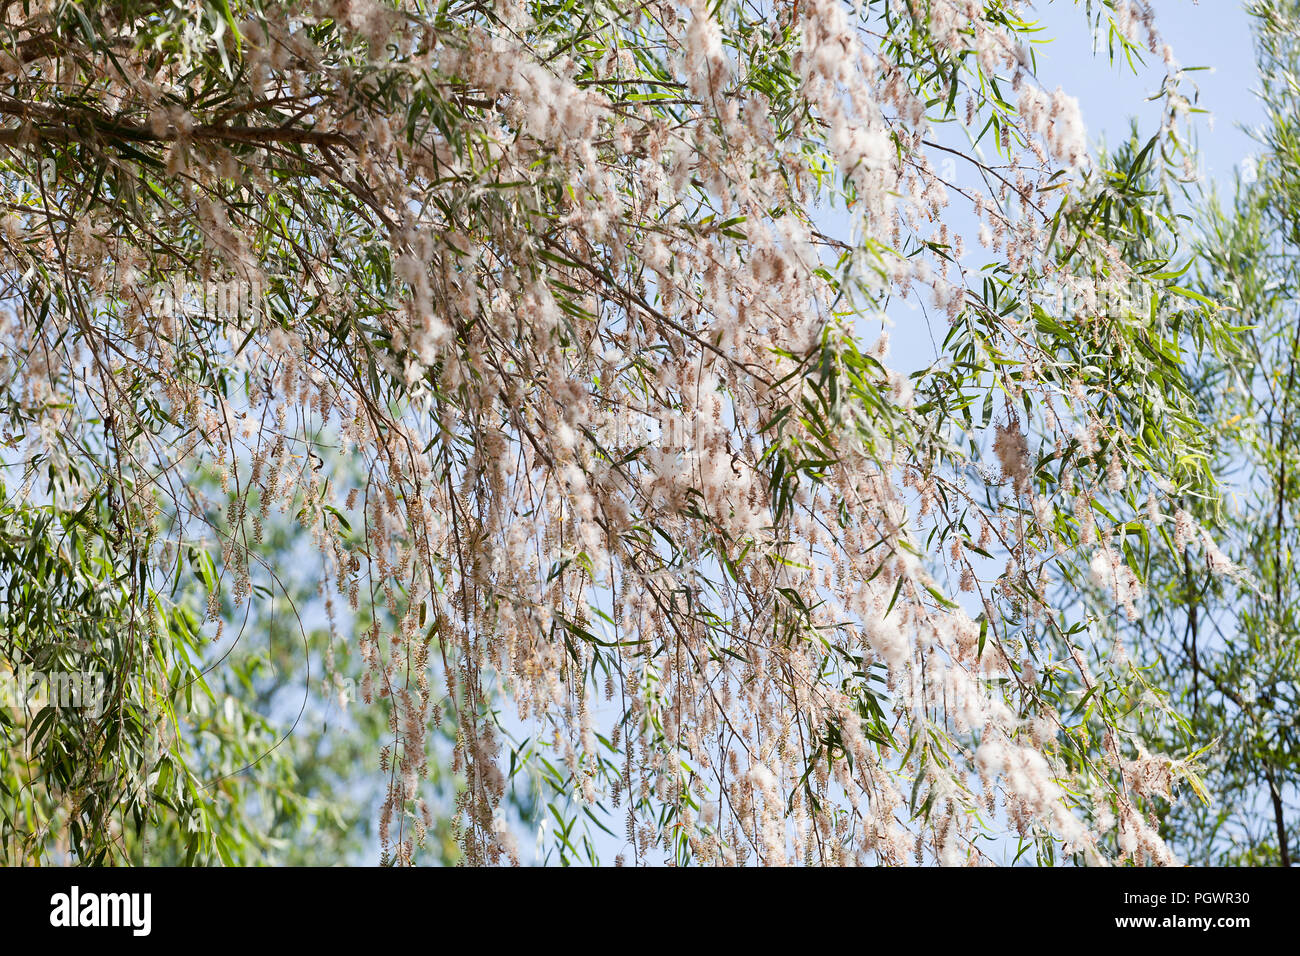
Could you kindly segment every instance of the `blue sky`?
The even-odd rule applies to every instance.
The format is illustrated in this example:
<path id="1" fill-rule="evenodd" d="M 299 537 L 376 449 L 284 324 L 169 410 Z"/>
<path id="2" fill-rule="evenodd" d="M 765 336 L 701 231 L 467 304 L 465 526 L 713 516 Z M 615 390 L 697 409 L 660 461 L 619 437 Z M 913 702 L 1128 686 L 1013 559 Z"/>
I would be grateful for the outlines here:
<path id="1" fill-rule="evenodd" d="M 1211 67 L 1188 75 L 1199 89 L 1199 106 L 1210 110 L 1213 118 L 1197 117 L 1198 145 L 1206 177 L 1230 188 L 1235 167 L 1257 148 L 1240 126 L 1259 124 L 1264 115 L 1253 92 L 1257 82 L 1250 18 L 1236 0 L 1155 0 L 1156 25 L 1164 40 L 1171 45 L 1181 67 Z M 1047 86 L 1061 85 L 1079 98 L 1090 141 L 1115 140 L 1126 133 L 1131 115 L 1138 117 L 1145 129 L 1158 123 L 1158 105 L 1143 99 L 1158 89 L 1165 69 L 1159 57 L 1150 57 L 1147 68 L 1135 75 L 1125 64 L 1108 67 L 1104 45 L 1096 58 L 1092 52 L 1092 38 L 1083 25 L 1082 4 L 1068 0 L 1037 1 L 1035 9 L 1053 42 L 1039 48 L 1039 76 Z"/>

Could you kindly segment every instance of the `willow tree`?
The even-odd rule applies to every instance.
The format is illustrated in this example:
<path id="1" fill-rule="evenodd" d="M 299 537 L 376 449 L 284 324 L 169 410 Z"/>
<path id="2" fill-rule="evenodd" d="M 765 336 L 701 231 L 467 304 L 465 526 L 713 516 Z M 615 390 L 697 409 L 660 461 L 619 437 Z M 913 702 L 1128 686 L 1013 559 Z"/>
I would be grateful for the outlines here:
<path id="1" fill-rule="evenodd" d="M 1002 857 L 1000 833 L 1041 860 L 1164 862 L 1173 859 L 1148 820 L 1185 765 L 1141 748 L 1136 713 L 1162 705 L 1092 624 L 1100 614 L 1139 613 L 1149 510 L 1213 486 L 1180 365 L 1185 330 L 1218 342 L 1220 322 L 1180 289 L 1167 253 L 1127 254 L 1153 232 L 1149 196 L 1133 173 L 1091 159 L 1077 100 L 1035 78 L 1035 27 L 1014 0 L 400 4 L 340 3 L 7 3 L 1 6 L 6 493 L 85 531 L 118 595 L 113 616 L 87 611 L 113 646 L 107 718 L 81 728 L 85 786 L 34 791 L 77 859 L 104 850 L 120 814 L 163 825 L 178 809 L 216 828 L 202 775 L 184 761 L 187 677 L 209 662 L 166 623 L 195 575 L 207 593 L 207 637 L 277 591 L 263 531 L 275 508 L 296 518 L 319 583 L 326 679 L 359 662 L 361 702 L 387 714 L 388 737 L 374 759 L 389 781 L 377 821 L 385 860 L 413 862 L 433 817 L 426 778 L 433 760 L 459 774 L 455 828 L 468 863 L 518 860 L 517 821 L 502 802 L 515 787 L 552 818 L 559 858 L 594 855 L 600 826 L 626 862 L 978 862 Z M 1182 170 L 1180 75 L 1144 8 L 1109 0 L 1078 12 L 1120 58 L 1164 57 L 1166 115 L 1135 161 L 1169 177 Z M 942 351 L 933 367 L 909 376 L 889 367 L 886 326 L 905 301 L 932 311 Z M 37 624 L 20 631 L 8 654 L 74 654 L 67 630 Z M 43 587 L 20 560 L 4 567 L 11 603 Z M 30 725 L 10 735 L 9 761 L 39 753 L 48 737 Z M 206 498 L 191 477 L 200 466 L 219 474 L 219 491 Z M 1104 588 L 1073 585 L 1084 566 Z"/>
<path id="2" fill-rule="evenodd" d="M 1298 294 L 1296 213 L 1300 206 L 1300 119 L 1294 88 L 1300 64 L 1299 4 L 1252 3 L 1265 123 L 1257 132 L 1261 154 L 1246 165 L 1230 202 L 1204 197 L 1196 283 L 1244 331 L 1233 354 L 1199 363 L 1191 382 L 1212 441 L 1213 468 L 1231 492 L 1224 502 L 1188 494 L 1163 527 L 1170 545 L 1151 566 L 1152 611 L 1130 630 L 1136 653 L 1155 667 L 1157 682 L 1169 689 L 1187 723 L 1164 726 L 1159 733 L 1172 747 L 1201 748 L 1205 783 L 1215 799 L 1163 809 L 1161 827 L 1169 843 L 1193 863 L 1220 865 L 1292 865 L 1300 838 L 1297 802 L 1300 781 L 1296 713 L 1300 697 L 1300 645 L 1296 610 L 1300 581 L 1297 577 L 1296 474 L 1300 470 L 1296 410 L 1300 403 L 1300 332 L 1296 308 Z"/>

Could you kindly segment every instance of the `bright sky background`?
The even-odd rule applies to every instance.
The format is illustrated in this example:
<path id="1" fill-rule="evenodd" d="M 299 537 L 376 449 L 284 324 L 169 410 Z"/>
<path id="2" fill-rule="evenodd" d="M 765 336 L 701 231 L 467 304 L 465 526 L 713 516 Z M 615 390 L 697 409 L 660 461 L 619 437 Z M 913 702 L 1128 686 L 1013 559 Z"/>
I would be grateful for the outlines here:
<path id="1" fill-rule="evenodd" d="M 1170 44 L 1180 67 L 1211 67 L 1188 76 L 1199 88 L 1199 107 L 1211 110 L 1212 118 L 1198 117 L 1198 144 L 1205 176 L 1230 190 L 1234 169 L 1257 148 L 1241 127 L 1260 124 L 1264 115 L 1252 91 L 1258 86 L 1250 18 L 1236 0 L 1153 0 L 1157 28 L 1165 42 Z M 1159 89 L 1164 70 L 1160 57 L 1150 57 L 1147 67 L 1135 76 L 1125 64 L 1106 69 L 1104 40 L 1097 60 L 1091 53 L 1092 38 L 1080 28 L 1082 13 L 1071 0 L 1037 0 L 1034 6 L 1053 43 L 1039 47 L 1039 76 L 1047 87 L 1059 84 L 1079 99 L 1091 144 L 1119 139 L 1127 133 L 1130 116 L 1137 116 L 1144 128 L 1153 128 L 1159 119 L 1158 104 L 1142 100 Z"/>

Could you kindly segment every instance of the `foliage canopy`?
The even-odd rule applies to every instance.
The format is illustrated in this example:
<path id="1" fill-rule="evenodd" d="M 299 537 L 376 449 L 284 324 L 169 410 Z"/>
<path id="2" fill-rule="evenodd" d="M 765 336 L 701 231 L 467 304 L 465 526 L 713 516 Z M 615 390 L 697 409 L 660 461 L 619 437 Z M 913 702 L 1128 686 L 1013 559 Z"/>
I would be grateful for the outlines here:
<path id="1" fill-rule="evenodd" d="M 992 859 L 1172 861 L 1152 821 L 1193 765 L 1149 751 L 1138 731 L 1180 721 L 1113 636 L 1137 608 L 1179 502 L 1216 502 L 1211 430 L 1199 414 L 1188 354 L 1229 355 L 1234 335 L 1208 297 L 1189 286 L 1168 193 L 1183 173 L 1186 97 L 1171 64 L 1162 125 L 1110 158 L 1090 158 L 1076 101 L 1034 77 L 1036 26 L 1013 0 L 618 3 L 176 2 L 0 4 L 4 487 L 0 548 L 4 655 L 15 669 L 98 669 L 109 676 L 103 714 L 53 708 L 4 722 L 0 766 L 5 858 L 130 862 L 151 839 L 187 861 L 257 853 L 259 819 L 303 820 L 302 755 L 277 747 L 272 710 L 212 689 L 226 645 L 263 633 L 277 601 L 302 622 L 304 685 L 355 695 L 382 715 L 371 760 L 386 777 L 376 823 L 385 862 L 414 862 L 453 790 L 451 833 L 469 864 L 519 860 L 514 818 L 548 823 L 555 858 L 588 861 L 612 841 L 629 861 L 971 863 Z M 888 314 L 918 301 L 945 331 L 932 366 L 908 374 L 888 366 Z M 1155 27 L 1128 2 L 1108 0 L 1079 11 L 1121 60 L 1160 54 Z M 296 602 L 290 573 L 306 567 L 319 591 Z M 277 515 L 300 526 L 295 539 L 272 541 Z"/>

